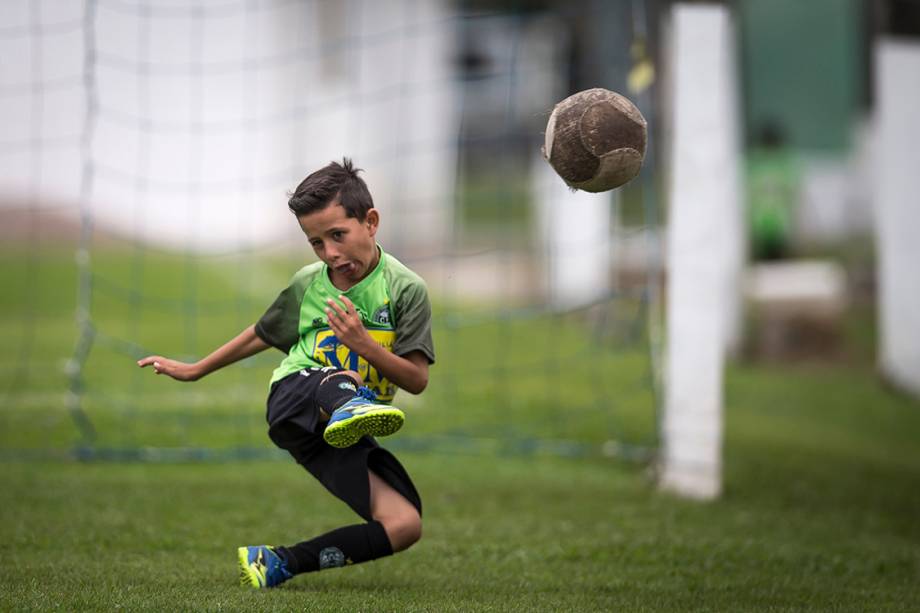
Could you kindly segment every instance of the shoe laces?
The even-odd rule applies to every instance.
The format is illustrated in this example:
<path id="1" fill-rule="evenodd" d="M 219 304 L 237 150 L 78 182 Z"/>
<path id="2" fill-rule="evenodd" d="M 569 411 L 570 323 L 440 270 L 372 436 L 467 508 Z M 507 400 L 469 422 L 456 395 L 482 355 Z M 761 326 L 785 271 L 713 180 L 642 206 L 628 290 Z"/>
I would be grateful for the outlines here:
<path id="1" fill-rule="evenodd" d="M 357 391 L 358 396 L 367 400 L 371 402 L 376 402 L 377 398 L 376 393 L 372 391 L 369 387 L 365 386 L 360 386 Z"/>

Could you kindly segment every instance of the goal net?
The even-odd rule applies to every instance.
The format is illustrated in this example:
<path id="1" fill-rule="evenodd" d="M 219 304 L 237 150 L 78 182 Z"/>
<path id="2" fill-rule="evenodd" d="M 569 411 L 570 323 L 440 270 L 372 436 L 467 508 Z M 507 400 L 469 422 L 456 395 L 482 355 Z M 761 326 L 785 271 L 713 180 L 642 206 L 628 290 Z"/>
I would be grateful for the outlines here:
<path id="1" fill-rule="evenodd" d="M 135 360 L 152 353 L 190 361 L 204 356 L 257 319 L 297 269 L 316 259 L 286 206 L 287 194 L 311 171 L 347 155 L 362 169 L 382 219 L 379 239 L 383 247 L 425 278 L 433 301 L 436 361 L 424 395 L 399 394 L 394 402 L 408 413 L 406 428 L 386 443 L 399 448 L 477 453 L 647 456 L 657 439 L 659 249 L 653 150 L 641 177 L 620 191 L 600 195 L 572 194 L 539 157 L 543 126 L 554 103 L 572 92 L 586 61 L 566 17 L 551 12 L 475 10 L 441 0 L 268 1 L 16 0 L 0 7 L 0 122 L 0 210 L 4 290 L 0 448 L 9 457 L 55 453 L 93 457 L 154 459 L 251 457 L 274 453 L 265 434 L 264 406 L 270 372 L 283 356 L 272 349 L 192 384 L 182 384 L 137 368 Z M 610 57 L 600 85 L 615 89 L 650 66 L 643 54 L 644 2 L 633 2 L 601 12 L 627 35 L 623 53 L 599 48 L 594 63 Z M 648 84 L 634 97 L 645 114 L 652 113 Z"/>

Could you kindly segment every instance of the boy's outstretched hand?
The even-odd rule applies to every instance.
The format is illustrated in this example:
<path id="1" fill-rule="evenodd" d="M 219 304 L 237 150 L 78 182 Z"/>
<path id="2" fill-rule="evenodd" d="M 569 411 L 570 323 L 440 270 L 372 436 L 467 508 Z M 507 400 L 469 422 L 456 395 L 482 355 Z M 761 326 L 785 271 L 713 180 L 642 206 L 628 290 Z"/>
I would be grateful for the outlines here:
<path id="1" fill-rule="evenodd" d="M 195 364 L 190 364 L 174 360 L 160 356 L 149 356 L 142 359 L 137 362 L 138 366 L 143 367 L 152 365 L 156 374 L 164 374 L 178 381 L 195 381 L 201 377 Z"/>

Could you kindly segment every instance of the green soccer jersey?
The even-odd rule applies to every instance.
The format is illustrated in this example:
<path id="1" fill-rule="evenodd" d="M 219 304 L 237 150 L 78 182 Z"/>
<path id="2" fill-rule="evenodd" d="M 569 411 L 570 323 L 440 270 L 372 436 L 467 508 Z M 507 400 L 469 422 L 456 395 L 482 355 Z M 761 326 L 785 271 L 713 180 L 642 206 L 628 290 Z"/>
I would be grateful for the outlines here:
<path id="1" fill-rule="evenodd" d="M 378 247 L 380 257 L 375 269 L 357 284 L 343 293 L 330 282 L 328 265 L 318 262 L 304 267 L 294 275 L 289 285 L 278 297 L 256 324 L 255 332 L 263 341 L 289 354 L 272 374 L 272 383 L 304 368 L 332 366 L 358 372 L 382 402 L 391 402 L 397 388 L 363 358 L 338 341 L 328 323 L 326 316 L 327 300 L 344 294 L 353 302 L 363 324 L 373 339 L 387 350 L 399 355 L 420 350 L 433 364 L 434 352 L 431 331 L 431 307 L 423 280 L 395 258 Z"/>

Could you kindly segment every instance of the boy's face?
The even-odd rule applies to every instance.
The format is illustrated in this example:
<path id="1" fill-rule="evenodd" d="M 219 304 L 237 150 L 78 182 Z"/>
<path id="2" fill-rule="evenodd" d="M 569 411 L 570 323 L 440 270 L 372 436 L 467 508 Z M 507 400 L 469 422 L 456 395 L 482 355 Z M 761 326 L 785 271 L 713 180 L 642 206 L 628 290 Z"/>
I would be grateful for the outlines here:
<path id="1" fill-rule="evenodd" d="M 334 202 L 323 209 L 298 217 L 298 222 L 317 256 L 329 266 L 331 280 L 336 287 L 344 290 L 356 284 L 368 274 L 376 266 L 379 256 L 376 245 L 375 237 L 380 217 L 375 209 L 370 209 L 364 221 L 347 216 L 344 207 Z"/>

